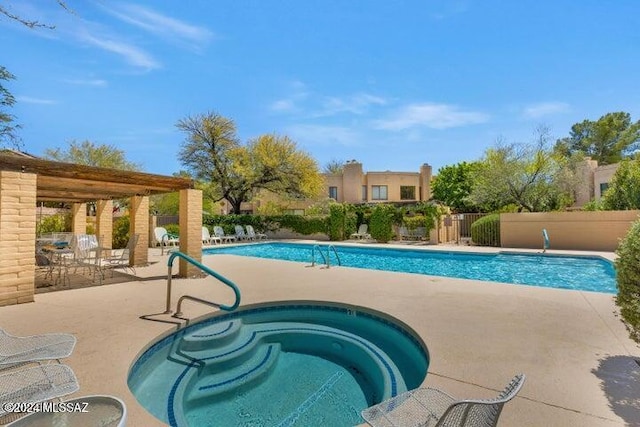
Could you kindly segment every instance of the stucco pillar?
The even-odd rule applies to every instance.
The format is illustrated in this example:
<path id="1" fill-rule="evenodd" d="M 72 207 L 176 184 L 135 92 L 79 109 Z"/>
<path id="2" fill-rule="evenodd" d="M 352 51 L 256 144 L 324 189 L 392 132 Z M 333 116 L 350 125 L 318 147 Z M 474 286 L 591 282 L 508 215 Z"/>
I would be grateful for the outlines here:
<path id="1" fill-rule="evenodd" d="M 71 208 L 72 214 L 72 232 L 75 234 L 86 234 L 87 226 L 87 217 L 86 213 L 87 207 L 86 203 L 73 203 Z"/>
<path id="2" fill-rule="evenodd" d="M 34 280 L 36 221 L 36 207 L 37 175 L 28 173 L 5 171 L 0 171 L 0 306 L 29 302 L 33 302 L 35 286 Z"/>
<path id="3" fill-rule="evenodd" d="M 130 254 L 130 265 L 146 265 L 148 261 L 149 231 L 149 196 L 133 196 L 130 201 L 130 237 L 138 233 L 138 240 L 134 249 Z"/>
<path id="4" fill-rule="evenodd" d="M 202 260 L 202 191 L 194 189 L 185 189 L 180 191 L 179 219 L 180 233 L 180 251 L 199 262 Z M 185 277 L 200 276 L 203 272 L 198 268 L 180 258 L 179 265 L 179 277 Z"/>
<path id="5" fill-rule="evenodd" d="M 96 204 L 96 234 L 100 239 L 100 245 L 104 248 L 112 248 L 113 226 L 113 202 L 110 200 L 98 200 Z"/>

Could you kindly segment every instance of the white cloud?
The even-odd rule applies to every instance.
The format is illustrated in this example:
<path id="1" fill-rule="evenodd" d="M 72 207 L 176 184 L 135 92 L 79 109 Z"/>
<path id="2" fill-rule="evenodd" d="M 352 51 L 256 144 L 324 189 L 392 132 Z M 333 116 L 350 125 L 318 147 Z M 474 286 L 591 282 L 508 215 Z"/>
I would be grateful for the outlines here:
<path id="1" fill-rule="evenodd" d="M 160 63 L 155 60 L 152 56 L 143 50 L 131 44 L 121 41 L 117 41 L 106 37 L 102 38 L 99 38 L 91 34 L 86 30 L 78 33 L 77 35 L 81 41 L 88 43 L 107 51 L 120 55 L 129 63 L 135 66 L 149 70 L 153 69 L 160 68 Z"/>
<path id="2" fill-rule="evenodd" d="M 543 102 L 541 103 L 532 104 L 524 108 L 523 114 L 525 118 L 535 119 L 550 115 L 558 114 L 563 113 L 570 111 L 570 107 L 569 104 L 562 102 Z"/>
<path id="3" fill-rule="evenodd" d="M 364 93 L 361 93 L 341 98 L 339 97 L 325 97 L 322 103 L 322 110 L 315 115 L 320 116 L 329 116 L 345 112 L 360 115 L 365 113 L 369 107 L 376 105 L 381 106 L 387 103 L 385 99 L 377 96 Z"/>
<path id="4" fill-rule="evenodd" d="M 174 41 L 194 43 L 198 45 L 203 44 L 209 41 L 213 38 L 213 33 L 207 28 L 190 24 L 172 17 L 164 15 L 153 10 L 139 5 L 121 3 L 115 5 L 115 9 L 102 6 L 106 11 L 122 21 L 138 27 L 146 31 L 165 38 L 173 39 Z"/>
<path id="5" fill-rule="evenodd" d="M 301 124 L 291 126 L 286 129 L 286 134 L 290 135 L 295 140 L 306 146 L 333 146 L 337 145 L 344 146 L 353 146 L 360 145 L 360 138 L 358 133 L 347 127 L 342 126 L 324 125 Z"/>
<path id="6" fill-rule="evenodd" d="M 103 87 L 107 87 L 107 81 L 102 79 L 66 79 L 62 81 L 69 84 L 87 86 Z"/>
<path id="7" fill-rule="evenodd" d="M 396 111 L 385 119 L 379 120 L 373 124 L 378 129 L 398 131 L 410 129 L 418 127 L 425 127 L 435 129 L 445 129 L 475 124 L 483 123 L 489 120 L 489 115 L 481 112 L 460 110 L 457 106 L 445 104 L 425 103 L 418 103 L 405 106 Z"/>
<path id="8" fill-rule="evenodd" d="M 50 105 L 57 104 L 57 101 L 48 99 L 37 98 L 25 96 L 17 96 L 16 99 L 19 102 L 21 102 L 29 104 Z"/>

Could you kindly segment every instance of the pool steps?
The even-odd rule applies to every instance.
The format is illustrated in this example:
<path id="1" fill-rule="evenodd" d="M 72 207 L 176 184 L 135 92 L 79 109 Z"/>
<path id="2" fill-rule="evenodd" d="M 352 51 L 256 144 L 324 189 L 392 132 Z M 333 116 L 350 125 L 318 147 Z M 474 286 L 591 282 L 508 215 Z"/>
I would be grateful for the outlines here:
<path id="1" fill-rule="evenodd" d="M 269 322 L 243 325 L 240 319 L 204 327 L 193 332 L 185 334 L 180 345 L 179 352 L 198 361 L 198 366 L 188 370 L 185 377 L 176 390 L 174 404 L 192 407 L 204 404 L 209 400 L 230 392 L 235 392 L 267 377 L 275 365 L 281 351 L 309 352 L 340 363 L 346 360 L 357 360 L 361 370 L 368 373 L 366 381 L 372 384 L 372 390 L 376 399 L 383 400 L 395 394 L 407 390 L 399 370 L 380 349 L 356 335 L 332 327 L 296 322 Z"/>

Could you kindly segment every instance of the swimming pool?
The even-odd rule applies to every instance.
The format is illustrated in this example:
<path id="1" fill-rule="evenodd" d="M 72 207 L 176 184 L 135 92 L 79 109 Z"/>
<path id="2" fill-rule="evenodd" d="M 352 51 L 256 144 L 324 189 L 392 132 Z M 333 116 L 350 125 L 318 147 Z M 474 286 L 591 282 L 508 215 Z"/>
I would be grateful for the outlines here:
<path id="1" fill-rule="evenodd" d="M 213 316 L 161 339 L 149 347 L 133 364 L 128 376 L 128 385 L 140 403 L 156 417 L 172 426 L 238 425 L 255 426 L 357 425 L 363 422 L 360 415 L 362 409 L 420 385 L 426 376 L 429 360 L 427 348 L 417 334 L 401 322 L 387 315 L 360 307 L 335 303 L 293 301 L 246 306 L 234 312 Z"/>
<path id="2" fill-rule="evenodd" d="M 602 258 L 576 256 L 572 257 L 546 254 L 486 254 L 414 249 L 398 249 L 335 245 L 342 266 L 469 279 L 556 288 L 612 293 L 616 293 L 615 271 L 613 263 Z M 272 242 L 232 246 L 220 246 L 205 249 L 202 254 L 230 254 L 310 263 L 313 244 L 308 244 Z M 329 251 L 331 265 L 337 265 L 337 260 L 333 251 Z M 327 253 L 327 245 L 319 245 L 325 257 Z M 317 255 L 316 259 L 322 261 Z"/>

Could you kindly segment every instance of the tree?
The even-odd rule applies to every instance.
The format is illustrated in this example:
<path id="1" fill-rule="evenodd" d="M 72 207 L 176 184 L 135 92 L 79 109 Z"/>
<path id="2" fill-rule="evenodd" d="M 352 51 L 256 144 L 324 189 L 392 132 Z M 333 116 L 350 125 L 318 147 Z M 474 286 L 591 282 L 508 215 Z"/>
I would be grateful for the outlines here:
<path id="1" fill-rule="evenodd" d="M 637 150 L 640 142 L 640 121 L 631 122 L 630 114 L 625 112 L 607 113 L 596 121 L 585 120 L 572 126 L 570 136 L 557 141 L 555 147 L 557 152 L 568 157 L 575 153 L 580 153 L 598 161 L 600 165 L 613 164 L 630 155 Z"/>
<path id="2" fill-rule="evenodd" d="M 234 213 L 240 213 L 241 202 L 249 201 L 259 190 L 267 190 L 282 196 L 301 198 L 306 197 L 315 197 L 321 193 L 323 182 L 315 160 L 304 152 L 298 150 L 296 144 L 287 137 L 274 134 L 261 135 L 242 146 L 236 135 L 236 127 L 233 121 L 215 113 L 187 117 L 179 121 L 176 126 L 187 135 L 179 153 L 179 158 L 183 164 L 197 179 L 211 184 L 214 202 L 226 199 L 231 205 Z"/>
<path id="3" fill-rule="evenodd" d="M 159 215 L 179 215 L 180 197 L 179 192 L 174 192 L 172 193 L 165 193 L 152 195 L 150 199 L 151 205 L 154 212 Z M 203 191 L 203 213 L 213 214 L 217 213 L 214 209 L 213 203 L 209 197 L 207 197 L 208 186 L 206 183 L 196 182 L 195 188 Z M 173 177 L 192 178 L 188 172 L 184 171 L 181 171 L 173 174 Z"/>
<path id="4" fill-rule="evenodd" d="M 432 195 L 434 199 L 448 206 L 455 212 L 476 212 L 480 209 L 468 199 L 473 186 L 473 170 L 478 167 L 478 163 L 474 162 L 472 163 L 462 162 L 457 164 L 443 167 L 439 169 L 437 175 L 432 182 Z"/>
<path id="5" fill-rule="evenodd" d="M 0 5 L 0 14 L 1 14 L 30 28 L 38 28 L 55 29 L 55 25 L 51 25 L 42 23 L 36 20 L 32 20 L 23 18 L 23 17 L 12 12 L 6 6 Z M 64 1 L 60 0 L 56 0 L 57 4 L 68 12 L 73 14 L 73 11 L 68 7 Z"/>
<path id="6" fill-rule="evenodd" d="M 613 177 L 609 187 L 604 194 L 602 202 L 603 209 L 608 210 L 625 210 L 640 209 L 640 157 L 633 160 L 625 160 L 621 162 Z"/>
<path id="7" fill-rule="evenodd" d="M 328 174 L 342 174 L 344 170 L 344 165 L 345 165 L 344 161 L 336 160 L 337 159 L 332 159 L 328 162 L 327 162 L 323 168 L 323 173 Z"/>
<path id="8" fill-rule="evenodd" d="M 14 124 L 15 117 L 13 115 L 6 111 L 6 108 L 13 106 L 16 102 L 14 96 L 2 85 L 2 81 L 7 81 L 15 79 L 15 76 L 8 71 L 5 67 L 0 66 L 0 147 L 5 146 L 12 146 L 15 148 L 20 148 L 20 141 L 16 132 L 21 126 Z"/>
<path id="9" fill-rule="evenodd" d="M 550 134 L 546 128 L 538 128 L 536 142 L 532 144 L 512 144 L 506 145 L 501 142 L 494 148 L 488 149 L 472 175 L 474 184 L 468 200 L 491 210 L 495 210 L 513 203 L 518 206 L 518 211 L 540 212 L 558 209 L 570 205 L 573 201 L 573 190 L 577 182 L 576 166 L 579 156 L 567 159 L 546 149 Z"/>
<path id="10" fill-rule="evenodd" d="M 99 144 L 99 145 L 87 140 L 80 143 L 74 140 L 69 143 L 68 151 L 60 148 L 48 149 L 45 152 L 44 157 L 53 160 L 92 166 L 123 170 L 136 171 L 141 169 L 140 165 L 126 160 L 125 152 L 111 145 Z"/>

